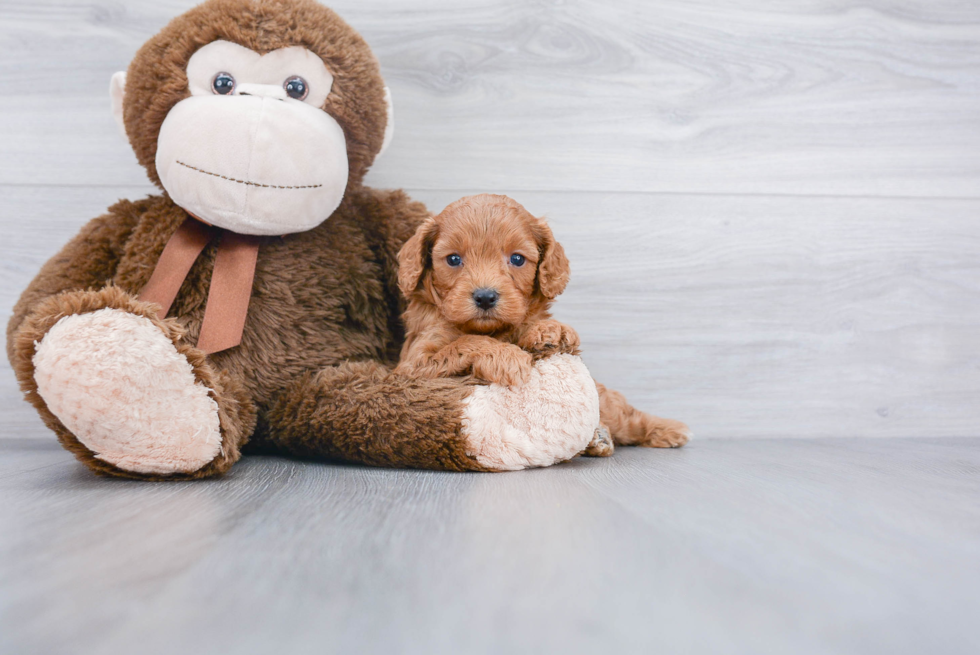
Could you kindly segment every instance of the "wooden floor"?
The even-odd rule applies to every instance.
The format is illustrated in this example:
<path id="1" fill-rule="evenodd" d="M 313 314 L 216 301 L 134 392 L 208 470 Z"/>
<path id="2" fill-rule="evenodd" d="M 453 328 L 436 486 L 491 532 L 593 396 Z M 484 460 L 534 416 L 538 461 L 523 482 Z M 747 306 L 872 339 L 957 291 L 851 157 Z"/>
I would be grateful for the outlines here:
<path id="1" fill-rule="evenodd" d="M 97 479 L 54 444 L 31 440 L 0 442 L 0 653 L 578 653 L 977 653 L 980 647 L 980 441 L 968 439 L 840 439 L 836 440 L 705 440 L 676 451 L 623 449 L 611 460 L 580 459 L 549 469 L 509 474 L 460 474 L 383 470 L 257 457 L 244 460 L 227 479 L 195 483 L 153 484 Z"/>

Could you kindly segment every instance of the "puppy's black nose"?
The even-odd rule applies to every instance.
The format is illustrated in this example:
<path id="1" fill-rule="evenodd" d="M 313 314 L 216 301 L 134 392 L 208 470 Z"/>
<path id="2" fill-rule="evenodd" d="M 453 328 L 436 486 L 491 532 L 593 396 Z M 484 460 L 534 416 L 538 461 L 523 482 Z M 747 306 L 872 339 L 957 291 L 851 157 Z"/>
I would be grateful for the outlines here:
<path id="1" fill-rule="evenodd" d="M 499 298 L 499 293 L 494 289 L 483 288 L 473 291 L 473 297 L 474 301 L 479 308 L 483 310 L 489 310 L 495 306 Z"/>

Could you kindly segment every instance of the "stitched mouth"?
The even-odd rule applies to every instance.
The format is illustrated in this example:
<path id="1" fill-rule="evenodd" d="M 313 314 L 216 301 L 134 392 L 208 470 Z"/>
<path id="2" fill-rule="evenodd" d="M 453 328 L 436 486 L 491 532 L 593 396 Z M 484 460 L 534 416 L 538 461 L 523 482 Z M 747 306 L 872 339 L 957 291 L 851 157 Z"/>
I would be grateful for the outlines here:
<path id="1" fill-rule="evenodd" d="M 322 184 L 310 185 L 295 185 L 297 186 L 267 184 L 233 178 L 208 171 L 195 167 L 176 159 L 176 163 L 191 170 L 207 175 L 245 185 L 263 188 L 284 189 L 308 189 L 319 188 L 323 186 Z"/>

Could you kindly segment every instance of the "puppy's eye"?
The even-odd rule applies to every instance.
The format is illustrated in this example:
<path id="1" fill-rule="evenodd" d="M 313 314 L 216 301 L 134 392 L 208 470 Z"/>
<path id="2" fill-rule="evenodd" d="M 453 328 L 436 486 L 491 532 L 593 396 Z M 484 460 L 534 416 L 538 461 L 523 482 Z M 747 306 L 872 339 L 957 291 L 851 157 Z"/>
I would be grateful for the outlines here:
<path id="1" fill-rule="evenodd" d="M 451 254 L 446 257 L 447 264 L 451 267 L 457 267 L 462 265 L 462 259 L 460 255 L 456 254 Z"/>
<path id="2" fill-rule="evenodd" d="M 235 87 L 235 79 L 228 73 L 224 72 L 220 72 L 213 77 L 212 85 L 212 89 L 215 94 L 226 95 L 231 94 Z"/>
<path id="3" fill-rule="evenodd" d="M 306 98 L 309 92 L 308 86 L 305 80 L 302 77 L 294 76 L 287 79 L 284 83 L 284 88 L 288 96 L 293 99 L 302 100 Z"/>
<path id="4" fill-rule="evenodd" d="M 523 266 L 526 260 L 524 256 L 516 253 L 511 255 L 510 259 L 510 263 L 515 266 L 519 267 Z"/>

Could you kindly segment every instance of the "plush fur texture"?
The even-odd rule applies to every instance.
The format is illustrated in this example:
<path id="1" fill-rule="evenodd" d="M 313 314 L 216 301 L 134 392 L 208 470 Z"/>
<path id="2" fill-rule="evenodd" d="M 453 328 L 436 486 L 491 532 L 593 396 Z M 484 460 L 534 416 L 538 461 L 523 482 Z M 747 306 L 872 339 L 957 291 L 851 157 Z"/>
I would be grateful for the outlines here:
<path id="1" fill-rule="evenodd" d="M 466 451 L 471 450 L 464 432 L 462 406 L 472 388 L 455 380 L 417 380 L 391 374 L 389 369 L 376 362 L 345 363 L 303 375 L 282 394 L 269 410 L 266 425 L 274 428 L 264 437 L 276 452 L 284 452 L 303 457 L 328 457 L 360 462 L 376 466 L 425 468 L 458 471 L 495 470 L 481 463 Z"/>
<path id="2" fill-rule="evenodd" d="M 560 353 L 538 362 L 522 385 L 511 387 L 494 385 L 478 388 L 465 402 L 464 424 L 470 434 L 479 435 L 479 439 L 473 439 L 469 452 L 482 464 L 495 470 L 517 470 L 525 468 L 548 466 L 571 458 L 585 450 L 593 439 L 599 420 L 599 399 L 590 375 L 579 357 Z"/>
<path id="3" fill-rule="evenodd" d="M 38 392 L 54 415 L 99 459 L 134 472 L 166 474 L 199 469 L 213 460 L 220 451 L 221 441 L 217 403 L 210 397 L 208 388 L 195 380 L 192 366 L 173 346 L 172 342 L 148 318 L 111 308 L 104 308 L 91 313 L 69 315 L 58 321 L 48 332 L 36 350 L 33 360 Z"/>
<path id="4" fill-rule="evenodd" d="M 8 349 L 12 366 L 27 400 L 37 408 L 43 420 L 56 434 L 62 445 L 96 473 L 139 479 L 190 479 L 223 474 L 240 457 L 241 447 L 246 443 L 256 424 L 256 407 L 235 378 L 226 371 L 215 370 L 202 353 L 184 342 L 185 330 L 175 319 L 158 319 L 155 305 L 140 302 L 119 288 L 111 285 L 96 291 L 68 291 L 53 294 L 38 303 L 28 315 L 13 315 L 8 333 Z M 51 329 L 65 317 L 92 313 L 107 308 L 115 309 L 149 320 L 173 345 L 175 349 L 191 366 L 195 381 L 211 390 L 211 396 L 217 404 L 222 443 L 218 454 L 210 463 L 190 471 L 158 472 L 133 471 L 104 460 L 80 441 L 52 412 L 38 390 L 33 360 L 37 348 Z M 29 299 L 45 283 L 52 284 L 62 280 L 73 267 L 62 265 L 57 256 L 45 266 L 52 274 L 48 276 L 40 275 L 37 287 L 29 287 L 21 300 Z M 93 238 L 93 254 L 97 256 L 99 246 L 106 242 Z M 98 230 L 85 230 L 84 234 L 99 234 Z"/>
<path id="5" fill-rule="evenodd" d="M 143 45 L 130 64 L 126 80 L 126 97 L 123 115 L 127 133 L 139 161 L 146 169 L 151 180 L 160 186 L 154 163 L 160 127 L 173 105 L 190 95 L 185 70 L 190 57 L 201 47 L 217 40 L 232 41 L 261 54 L 289 46 L 303 46 L 321 57 L 334 77 L 333 86 L 323 108 L 341 124 L 346 135 L 350 167 L 348 189 L 357 189 L 383 142 L 386 124 L 386 110 L 384 86 L 375 57 L 360 35 L 348 26 L 336 13 L 313 0 L 209 0 L 174 19 L 159 33 Z"/>
<path id="6" fill-rule="evenodd" d="M 563 353 L 578 355 L 580 340 L 573 328 L 554 320 L 549 312 L 553 299 L 564 290 L 570 275 L 569 261 L 544 220 L 531 215 L 523 206 L 507 196 L 483 194 L 463 198 L 449 205 L 443 212 L 422 224 L 400 252 L 399 286 L 410 302 L 403 318 L 408 329 L 397 372 L 420 377 L 470 376 L 475 379 L 507 385 L 522 385 L 532 378 L 532 360 Z M 684 424 L 643 413 L 629 405 L 622 395 L 597 383 L 603 427 L 586 453 L 605 456 L 613 452 L 606 436 L 607 432 L 616 444 L 667 447 L 683 446 L 691 435 Z M 480 294 L 493 292 L 493 305 L 480 306 Z"/>
<path id="7" fill-rule="evenodd" d="M 387 367 L 396 362 L 405 335 L 398 316 L 404 307 L 397 284 L 397 252 L 430 214 L 400 191 L 377 191 L 361 187 L 361 179 L 381 146 L 387 120 L 383 85 L 375 59 L 363 40 L 331 11 L 311 0 L 210 0 L 173 21 L 140 50 L 128 71 L 123 111 L 127 132 L 137 156 L 155 183 L 160 183 L 153 163 L 158 131 L 169 110 L 188 94 L 185 66 L 196 48 L 217 39 L 233 41 L 261 53 L 299 44 L 321 56 L 335 79 L 324 107 L 344 129 L 351 171 L 343 202 L 325 222 L 310 231 L 262 239 L 241 345 L 208 357 L 196 348 L 218 244 L 207 246 L 185 279 L 167 317 L 158 315 L 159 307 L 137 299 L 169 239 L 188 215 L 166 195 L 117 203 L 48 261 L 20 298 L 8 325 L 7 352 L 24 393 L 65 447 L 97 473 L 143 479 L 186 479 L 225 473 L 246 447 L 301 456 L 339 458 L 373 465 L 483 471 L 495 467 L 478 459 L 476 445 L 485 439 L 464 426 L 466 401 L 476 387 L 466 380 L 414 379 L 393 375 Z M 153 342 L 167 352 L 159 362 L 187 361 L 194 382 L 184 375 L 184 389 L 206 388 L 217 409 L 221 444 L 214 459 L 201 465 L 201 457 L 169 451 L 161 460 L 180 465 L 158 466 L 156 442 L 187 445 L 186 433 L 161 435 L 168 427 L 153 423 L 138 436 L 152 456 L 133 459 L 135 440 L 124 447 L 89 426 L 82 440 L 68 426 L 82 426 L 69 409 L 49 407 L 44 398 L 70 397 L 76 405 L 106 396 L 119 377 L 104 390 L 86 389 L 82 382 L 112 367 L 106 344 L 122 336 L 116 326 L 84 318 L 67 320 L 65 329 L 84 327 L 84 336 L 57 334 L 46 342 L 52 328 L 65 318 L 106 311 L 130 314 L 141 326 L 152 325 L 164 338 Z M 88 349 L 93 370 L 49 377 L 44 392 L 38 391 L 36 363 L 48 363 L 47 349 L 56 354 L 73 338 L 106 347 Z M 117 414 L 149 401 L 158 385 L 145 377 Z M 214 425 L 204 412 L 198 418 L 206 432 Z M 107 452 L 126 452 L 125 457 L 106 457 Z"/>

